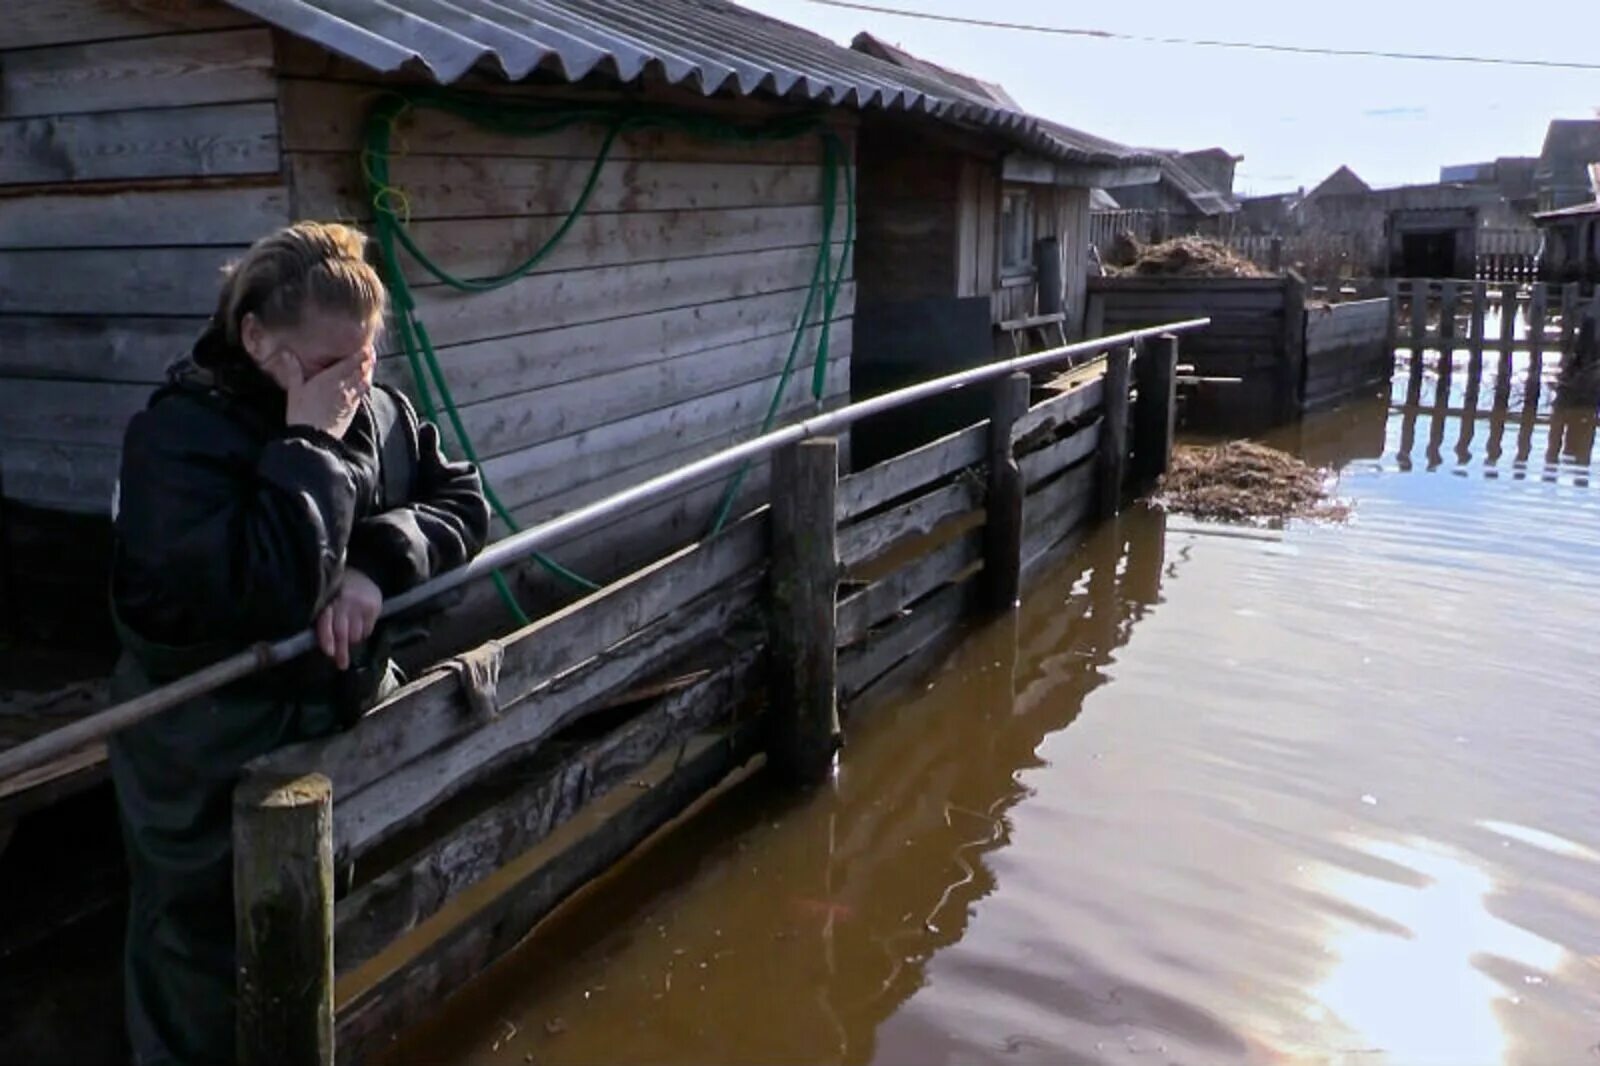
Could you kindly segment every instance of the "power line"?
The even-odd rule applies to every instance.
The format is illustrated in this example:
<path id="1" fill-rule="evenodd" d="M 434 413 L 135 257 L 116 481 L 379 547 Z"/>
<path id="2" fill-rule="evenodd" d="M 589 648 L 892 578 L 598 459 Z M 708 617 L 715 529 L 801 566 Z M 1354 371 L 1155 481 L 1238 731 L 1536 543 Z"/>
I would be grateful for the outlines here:
<path id="1" fill-rule="evenodd" d="M 1334 57 L 1354 57 L 1519 67 L 1595 71 L 1600 69 L 1600 63 L 1486 56 L 1388 51 L 1371 49 L 1346 49 L 1210 39 L 1142 35 L 1100 30 L 1011 22 L 906 10 L 847 0 L 804 0 L 815 5 L 921 20 L 985 28 L 1030 32 L 1072 37 L 1154 44 L 1175 45 Z"/>

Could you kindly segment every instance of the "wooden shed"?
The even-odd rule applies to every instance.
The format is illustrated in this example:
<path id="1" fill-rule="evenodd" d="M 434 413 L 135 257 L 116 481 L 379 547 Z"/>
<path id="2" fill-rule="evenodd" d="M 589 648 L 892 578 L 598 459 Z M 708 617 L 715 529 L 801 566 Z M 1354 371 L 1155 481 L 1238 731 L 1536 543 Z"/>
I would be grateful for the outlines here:
<path id="1" fill-rule="evenodd" d="M 1543 237 L 1543 251 L 1540 263 L 1540 278 L 1552 282 L 1580 282 L 1600 284 L 1600 201 L 1536 215 L 1535 219 Z"/>
<path id="2" fill-rule="evenodd" d="M 1090 186 L 1133 159 L 1125 151 L 721 0 L 597 6 L 570 0 L 456 6 L 411 0 L 372 6 L 323 0 L 23 0 L 9 5 L 0 44 L 0 474 L 5 622 L 24 643 L 101 637 L 109 512 L 123 426 L 208 320 L 221 267 L 264 231 L 299 217 L 373 222 L 375 195 L 446 274 L 472 279 L 509 270 L 558 232 L 565 234 L 527 274 L 490 292 L 461 293 L 404 252 L 396 258 L 442 368 L 423 392 L 457 408 L 464 433 L 504 508 L 498 530 L 539 521 L 757 433 L 764 424 L 846 401 L 861 344 L 883 340 L 856 313 L 921 299 L 982 301 L 981 328 L 950 360 L 988 359 L 1003 277 L 1001 180 L 1049 174 L 1031 235 L 1059 237 L 1066 302 L 1081 301 L 1080 232 Z M 552 551 L 560 565 L 598 582 L 705 533 L 725 503 L 730 514 L 762 500 L 767 472 L 753 468 L 731 502 L 720 478 Z M 529 612 L 571 596 L 566 580 L 533 566 L 514 585 Z M 418 393 L 399 330 L 391 330 L 381 376 Z M 384 118 L 386 180 L 375 182 L 374 114 Z"/>

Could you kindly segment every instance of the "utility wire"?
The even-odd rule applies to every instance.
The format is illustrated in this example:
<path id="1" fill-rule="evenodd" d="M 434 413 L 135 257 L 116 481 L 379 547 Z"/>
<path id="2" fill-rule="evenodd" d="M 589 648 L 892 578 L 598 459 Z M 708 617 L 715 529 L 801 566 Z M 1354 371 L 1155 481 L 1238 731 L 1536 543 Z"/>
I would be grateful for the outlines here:
<path id="1" fill-rule="evenodd" d="M 1600 62 L 1588 62 L 1451 54 L 1406 52 L 1369 49 L 1347 49 L 1196 38 L 1152 36 L 1100 30 L 1003 21 L 908 10 L 846 0 L 804 0 L 814 5 L 873 13 L 911 19 L 985 28 L 1030 32 L 1072 37 L 1167 45 L 1178 45 L 1304 55 L 1371 58 L 1502 66 L 1595 71 L 1600 70 Z"/>

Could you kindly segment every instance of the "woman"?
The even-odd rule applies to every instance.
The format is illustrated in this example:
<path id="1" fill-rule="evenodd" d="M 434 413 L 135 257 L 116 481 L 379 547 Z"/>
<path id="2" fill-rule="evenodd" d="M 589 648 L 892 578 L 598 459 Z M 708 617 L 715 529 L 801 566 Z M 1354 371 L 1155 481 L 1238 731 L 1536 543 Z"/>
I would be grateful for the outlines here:
<path id="1" fill-rule="evenodd" d="M 395 675 L 373 631 L 384 599 L 470 559 L 484 544 L 489 516 L 475 469 L 443 458 L 436 426 L 420 422 L 403 395 L 371 384 L 385 295 L 360 233 L 345 226 L 300 223 L 263 238 L 227 273 L 211 325 L 127 429 L 114 517 L 113 612 L 125 649 L 115 679 L 119 697 L 131 696 L 259 641 L 276 640 L 314 625 L 321 652 L 178 707 L 113 738 L 109 751 L 132 877 L 126 968 L 128 1023 L 138 1064 L 224 1063 L 234 1061 L 234 926 L 232 898 L 231 793 L 244 763 L 279 746 L 330 733 L 374 701 Z"/>

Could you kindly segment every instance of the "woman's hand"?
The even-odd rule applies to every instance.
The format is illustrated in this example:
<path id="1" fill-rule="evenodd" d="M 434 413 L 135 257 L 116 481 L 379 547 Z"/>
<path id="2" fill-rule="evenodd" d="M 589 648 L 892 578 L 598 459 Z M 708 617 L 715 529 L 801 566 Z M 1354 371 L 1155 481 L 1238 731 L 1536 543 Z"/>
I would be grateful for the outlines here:
<path id="1" fill-rule="evenodd" d="M 375 366 L 375 359 L 370 348 L 359 356 L 343 359 L 305 379 L 299 359 L 288 353 L 274 365 L 274 376 L 285 389 L 287 400 L 285 418 L 287 425 L 307 425 L 341 439 L 346 432 L 359 406 L 360 399 L 370 388 Z"/>
<path id="2" fill-rule="evenodd" d="M 370 636 L 376 624 L 383 602 L 381 590 L 368 576 L 356 569 L 347 569 L 339 591 L 318 617 L 316 628 L 320 648 L 343 671 L 350 665 L 350 649 Z"/>

